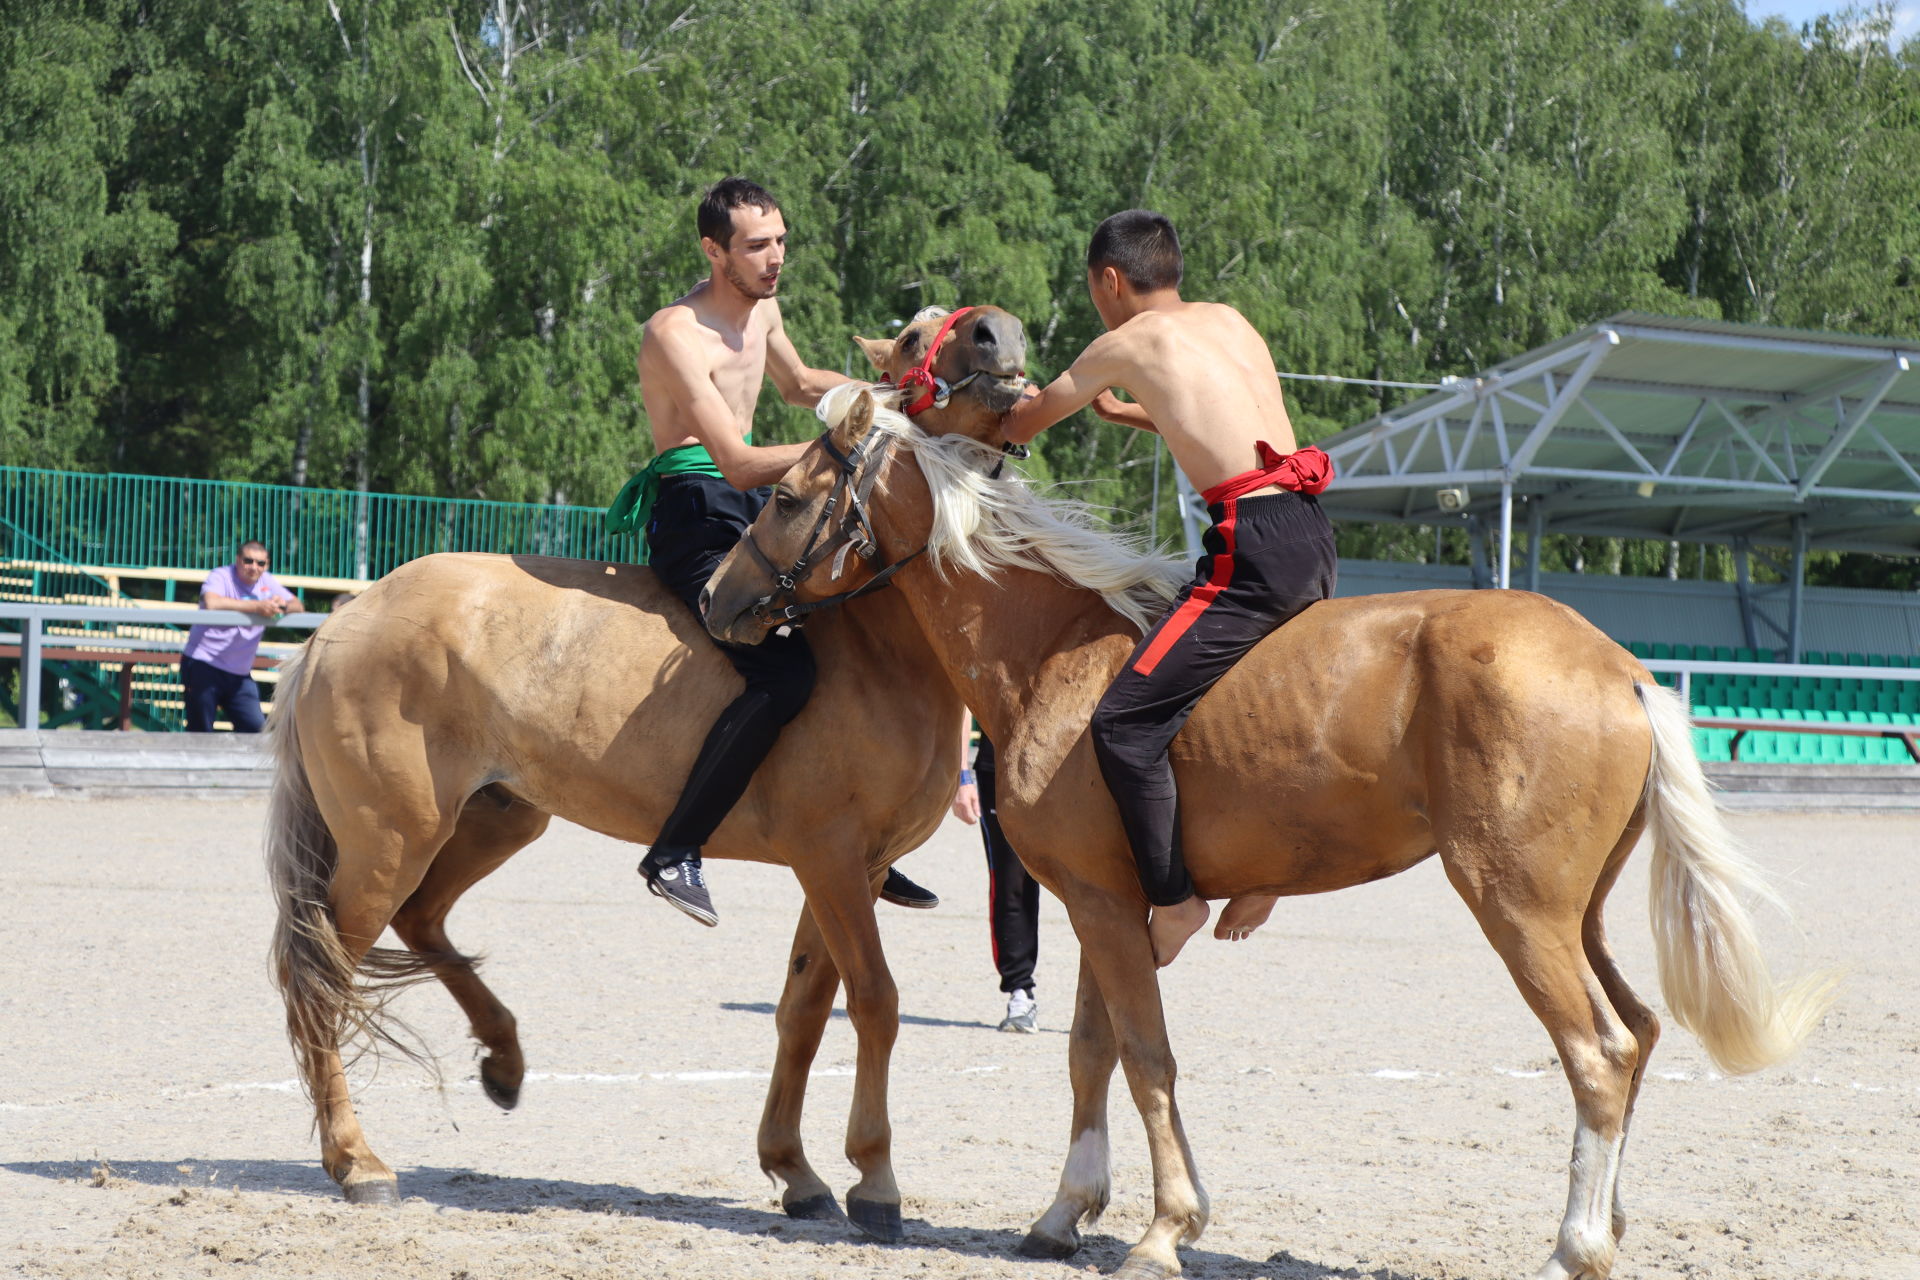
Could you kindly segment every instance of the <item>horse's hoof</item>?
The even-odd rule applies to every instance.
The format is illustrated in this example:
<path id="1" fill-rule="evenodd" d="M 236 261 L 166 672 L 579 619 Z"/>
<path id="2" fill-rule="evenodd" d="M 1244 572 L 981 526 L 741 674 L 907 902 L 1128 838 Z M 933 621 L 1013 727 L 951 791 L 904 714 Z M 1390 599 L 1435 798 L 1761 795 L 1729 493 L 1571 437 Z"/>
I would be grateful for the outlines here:
<path id="1" fill-rule="evenodd" d="M 1114 1280 L 1165 1280 L 1169 1277 L 1180 1274 L 1177 1269 L 1170 1269 L 1161 1264 L 1145 1259 L 1130 1256 L 1114 1274 Z"/>
<path id="2" fill-rule="evenodd" d="M 495 1078 L 490 1072 L 491 1058 L 481 1061 L 479 1078 L 486 1096 L 502 1110 L 511 1111 L 516 1107 L 520 1096 L 520 1084 L 517 1080 L 511 1084 Z"/>
<path id="3" fill-rule="evenodd" d="M 347 1184 L 341 1189 L 348 1203 L 358 1205 L 393 1205 L 399 1202 L 397 1180 L 392 1178 L 380 1179 L 375 1178 Z"/>
<path id="4" fill-rule="evenodd" d="M 871 1238 L 882 1243 L 893 1244 L 901 1243 L 905 1238 L 900 1205 L 863 1200 L 849 1196 L 846 1205 L 847 1216 L 854 1225 Z"/>
<path id="5" fill-rule="evenodd" d="M 831 1193 L 825 1192 L 783 1204 L 784 1210 L 789 1217 L 800 1220 L 829 1221 L 842 1220 L 845 1216 Z"/>
<path id="6" fill-rule="evenodd" d="M 1036 1259 L 1063 1260 L 1073 1255 L 1082 1246 L 1077 1232 L 1065 1239 L 1043 1234 L 1031 1229 L 1016 1248 L 1019 1256 Z"/>

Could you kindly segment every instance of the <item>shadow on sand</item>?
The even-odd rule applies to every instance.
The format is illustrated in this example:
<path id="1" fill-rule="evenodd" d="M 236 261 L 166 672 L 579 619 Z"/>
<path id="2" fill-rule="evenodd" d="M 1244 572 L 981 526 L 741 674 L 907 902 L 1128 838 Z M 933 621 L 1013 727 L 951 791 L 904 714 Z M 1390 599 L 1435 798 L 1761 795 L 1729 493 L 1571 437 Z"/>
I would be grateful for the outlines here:
<path id="1" fill-rule="evenodd" d="M 621 1184 L 513 1177 L 427 1166 L 400 1171 L 403 1197 L 472 1212 L 521 1214 L 543 1209 L 636 1218 L 728 1231 L 739 1235 L 817 1244 L 864 1239 L 845 1221 L 796 1221 L 776 1209 L 759 1208 L 719 1197 L 648 1191 Z M 337 1200 L 337 1189 L 315 1162 L 188 1157 L 177 1161 L 117 1161 L 110 1159 L 0 1163 L 7 1172 L 59 1181 L 97 1182 L 108 1187 L 127 1182 L 160 1188 L 237 1190 Z M 1189 1247 L 1180 1253 L 1188 1276 L 1202 1280 L 1427 1280 L 1409 1272 L 1332 1268 L 1281 1252 L 1261 1262 Z M 906 1242 L 897 1246 L 870 1245 L 871 1249 L 903 1255 L 932 1250 L 979 1258 L 1012 1258 L 1025 1231 L 941 1226 L 908 1216 Z M 1089 1235 L 1083 1248 L 1067 1262 L 1032 1262 L 1035 1277 L 1111 1272 L 1122 1262 L 1131 1243 L 1101 1232 Z"/>

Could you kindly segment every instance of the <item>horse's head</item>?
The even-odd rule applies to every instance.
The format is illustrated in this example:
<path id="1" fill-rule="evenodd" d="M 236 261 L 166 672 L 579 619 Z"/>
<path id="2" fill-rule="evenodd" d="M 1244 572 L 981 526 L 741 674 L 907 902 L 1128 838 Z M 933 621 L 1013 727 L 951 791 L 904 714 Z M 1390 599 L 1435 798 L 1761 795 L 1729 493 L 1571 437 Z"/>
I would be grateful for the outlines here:
<path id="1" fill-rule="evenodd" d="M 714 637 L 735 643 L 758 644 L 774 627 L 801 623 L 809 613 L 885 585 L 894 573 L 916 559 L 927 542 L 925 526 L 903 534 L 876 515 L 871 499 L 882 472 L 888 470 L 903 422 L 890 431 L 875 426 L 875 403 L 871 392 L 857 385 L 835 389 L 823 403 L 822 414 L 835 423 L 782 478 L 764 509 L 709 581 L 701 596 L 702 616 Z M 890 509 L 901 507 L 902 494 L 891 494 Z M 926 502 L 915 511 L 931 519 Z M 911 465 L 898 470 L 919 474 Z"/>
<path id="2" fill-rule="evenodd" d="M 925 309 L 893 339 L 856 338 L 884 381 L 900 388 L 897 407 L 930 435 L 962 434 L 998 446 L 1001 416 L 1017 402 L 1025 387 L 1026 340 L 1022 323 L 1010 313 L 994 306 L 975 306 L 950 312 L 937 308 Z"/>

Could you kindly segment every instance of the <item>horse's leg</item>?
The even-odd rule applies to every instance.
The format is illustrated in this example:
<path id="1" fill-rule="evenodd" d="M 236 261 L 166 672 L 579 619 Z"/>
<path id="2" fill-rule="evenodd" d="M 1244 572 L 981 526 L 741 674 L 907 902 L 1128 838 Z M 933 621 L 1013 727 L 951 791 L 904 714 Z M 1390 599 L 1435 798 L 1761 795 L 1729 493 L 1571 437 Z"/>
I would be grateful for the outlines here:
<path id="1" fill-rule="evenodd" d="M 1158 1280 L 1181 1273 L 1176 1246 L 1197 1240 L 1208 1222 L 1209 1208 L 1179 1116 L 1174 1094 L 1176 1066 L 1167 1036 L 1152 945 L 1142 903 L 1068 885 L 1065 897 L 1072 923 L 1106 1005 L 1121 1064 L 1146 1129 L 1154 1182 L 1154 1218 L 1116 1275 L 1131 1280 Z"/>
<path id="2" fill-rule="evenodd" d="M 870 878 L 861 859 L 825 857 L 804 862 L 794 868 L 807 897 L 808 909 L 846 989 L 847 1010 L 857 1036 L 856 1075 L 844 1151 L 863 1176 L 846 1194 L 846 1214 L 864 1233 L 893 1244 L 904 1238 L 898 1188 L 891 1162 L 891 1129 L 887 1106 L 888 1069 L 898 1030 L 898 992 L 885 960 L 873 907 L 879 878 Z"/>
<path id="3" fill-rule="evenodd" d="M 1615 1011 L 1621 1016 L 1637 1043 L 1638 1051 L 1630 1083 L 1622 1123 L 1621 1156 L 1634 1109 L 1647 1067 L 1661 1030 L 1657 1015 L 1627 984 L 1606 942 L 1604 919 L 1604 903 L 1624 863 L 1640 838 L 1643 824 L 1637 820 L 1631 824 L 1615 848 L 1591 900 L 1583 922 L 1583 945 L 1588 960 L 1600 981 Z M 1627 1221 L 1616 1171 L 1610 1224 L 1616 1243 L 1625 1233 Z"/>
<path id="4" fill-rule="evenodd" d="M 471 1033 L 486 1050 L 478 1069 L 486 1096 L 508 1111 L 517 1104 L 525 1068 L 515 1018 L 480 978 L 472 962 L 453 947 L 445 930 L 445 918 L 460 896 L 545 831 L 550 815 L 498 792 L 485 790 L 468 799 L 454 832 L 436 856 L 424 879 L 392 919 L 393 930 L 411 951 L 433 959 L 432 970 L 468 1017 Z"/>
<path id="5" fill-rule="evenodd" d="M 832 1000 L 839 987 L 839 974 L 809 907 L 803 906 L 796 930 L 776 1020 L 779 1042 L 758 1136 L 758 1149 L 763 1172 L 783 1185 L 782 1205 L 789 1216 L 802 1219 L 828 1219 L 842 1217 L 836 1198 L 805 1157 L 800 1128 L 809 1071 L 831 1013 Z"/>
<path id="6" fill-rule="evenodd" d="M 341 783 L 309 755 L 309 774 L 318 808 L 338 846 L 328 891 L 330 912 L 345 973 L 355 973 L 399 908 L 425 876 L 439 848 L 451 836 L 461 801 L 437 797 L 425 760 L 413 765 L 397 751 L 381 775 L 360 765 L 344 771 Z M 305 1064 L 316 1105 L 324 1166 L 352 1203 L 392 1203 L 398 1200 L 396 1175 L 368 1146 L 353 1107 L 337 1044 L 308 1045 Z M 379 1032 L 383 1021 L 382 997 L 376 992 L 354 1018 L 364 1030 Z M 388 975 L 403 982 L 409 975 L 404 965 L 387 964 Z"/>
<path id="7" fill-rule="evenodd" d="M 1554 1254 L 1538 1273 L 1538 1280 L 1607 1280 L 1616 1248 L 1610 1213 L 1628 1104 L 1640 1053 L 1640 1042 L 1619 1016 L 1600 977 L 1588 961 L 1582 930 L 1591 896 L 1567 883 L 1568 870 L 1588 861 L 1581 849 L 1545 847 L 1496 855 L 1457 855 L 1443 842 L 1441 852 L 1450 879 L 1467 902 L 1525 998 L 1554 1041 L 1576 1102 L 1576 1122 L 1567 1205 Z"/>
<path id="8" fill-rule="evenodd" d="M 1060 1259 L 1072 1255 L 1081 1245 L 1079 1223 L 1096 1221 L 1108 1206 L 1111 1190 L 1110 1142 L 1108 1128 L 1108 1092 L 1119 1054 L 1110 1016 L 1088 959 L 1083 952 L 1069 1048 L 1069 1064 L 1073 1095 L 1071 1143 L 1054 1201 L 1029 1230 L 1018 1250 L 1023 1256 Z"/>

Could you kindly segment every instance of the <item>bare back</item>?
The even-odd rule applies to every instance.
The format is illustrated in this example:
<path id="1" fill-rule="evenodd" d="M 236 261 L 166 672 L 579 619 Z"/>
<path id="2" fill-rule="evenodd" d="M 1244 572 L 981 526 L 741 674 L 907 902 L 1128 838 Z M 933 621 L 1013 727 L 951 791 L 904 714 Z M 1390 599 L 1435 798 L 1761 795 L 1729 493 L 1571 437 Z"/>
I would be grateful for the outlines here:
<path id="1" fill-rule="evenodd" d="M 1206 489 L 1257 466 L 1257 441 L 1265 441 L 1284 454 L 1295 450 L 1295 439 L 1270 351 L 1258 332 L 1233 308 L 1215 303 L 1183 302 L 1176 308 L 1146 310 L 1095 341 L 1081 360 L 1100 370 L 1104 381 L 1127 390 L 1151 418 L 1184 473 L 1198 489 Z"/>
<path id="2" fill-rule="evenodd" d="M 703 442 L 693 424 L 697 417 L 711 430 L 716 420 L 730 419 L 742 441 L 748 436 L 766 371 L 769 332 L 778 324 L 777 303 L 768 298 L 752 306 L 744 325 L 737 328 L 719 314 L 710 281 L 703 281 L 682 297 L 654 314 L 646 324 L 639 360 L 641 393 L 656 452 Z"/>

